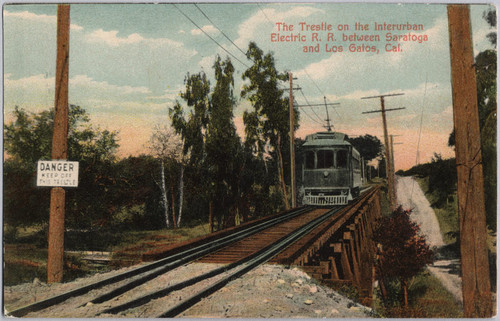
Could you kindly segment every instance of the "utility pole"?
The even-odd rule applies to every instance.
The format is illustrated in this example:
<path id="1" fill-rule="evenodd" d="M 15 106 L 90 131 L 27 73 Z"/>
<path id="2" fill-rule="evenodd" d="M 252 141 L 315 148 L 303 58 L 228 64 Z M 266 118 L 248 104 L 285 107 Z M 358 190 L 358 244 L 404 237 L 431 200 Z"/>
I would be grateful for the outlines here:
<path id="1" fill-rule="evenodd" d="M 476 86 L 476 78 L 473 52 L 469 9 L 469 5 L 448 5 L 448 13 L 450 48 L 452 89 L 454 117 L 456 162 L 457 166 L 457 189 L 460 235 L 460 241 L 464 318 L 489 318 L 493 316 L 488 256 L 486 220 L 484 198 L 483 174 Z"/>
<path id="2" fill-rule="evenodd" d="M 289 92 L 289 112 L 290 122 L 289 120 L 290 126 L 290 147 L 291 179 L 292 208 L 296 208 L 296 198 L 295 175 L 295 158 L 294 135 L 294 128 L 295 122 L 294 122 L 293 89 L 293 76 L 291 72 L 289 74 L 290 89 Z"/>
<path id="3" fill-rule="evenodd" d="M 386 158 L 386 175 L 388 183 L 388 189 L 389 199 L 391 210 L 395 210 L 396 207 L 395 192 L 394 168 L 391 159 L 391 150 L 389 144 L 389 140 L 387 127 L 386 114 L 387 111 L 393 111 L 398 110 L 405 109 L 405 107 L 399 108 L 386 109 L 385 104 L 384 97 L 393 96 L 397 96 L 404 95 L 404 93 L 399 93 L 395 94 L 390 94 L 374 96 L 364 97 L 360 99 L 366 99 L 379 98 L 381 105 L 381 110 L 377 110 L 373 111 L 363 112 L 363 114 L 381 112 L 382 116 L 384 135 L 385 150 Z"/>
<path id="4" fill-rule="evenodd" d="M 393 194 L 394 192 L 393 197 L 396 203 L 397 203 L 396 183 L 395 180 L 395 170 L 394 151 L 394 145 L 403 144 L 401 143 L 394 143 L 394 137 L 398 136 L 402 136 L 400 135 L 390 135 L 390 142 L 391 148 L 390 146 L 391 152 L 391 161 L 393 169 L 393 176 L 394 178 L 393 185 L 394 183 Z"/>
<path id="5" fill-rule="evenodd" d="M 69 42 L 70 20 L 70 4 L 59 4 L 57 14 L 57 52 L 55 94 L 55 110 L 52 147 L 52 159 L 67 160 L 68 110 Z M 48 243 L 47 283 L 61 282 L 63 275 L 64 245 L 65 195 L 65 190 L 61 187 L 52 187 L 51 192 Z"/>

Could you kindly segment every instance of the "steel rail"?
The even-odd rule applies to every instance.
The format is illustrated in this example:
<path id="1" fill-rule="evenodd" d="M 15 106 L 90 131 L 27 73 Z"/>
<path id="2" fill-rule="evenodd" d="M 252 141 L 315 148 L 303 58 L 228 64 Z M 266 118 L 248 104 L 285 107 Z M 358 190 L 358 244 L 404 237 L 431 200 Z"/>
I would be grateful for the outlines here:
<path id="1" fill-rule="evenodd" d="M 167 263 L 163 266 L 135 280 L 96 298 L 89 302 L 95 304 L 101 303 L 109 300 L 149 281 L 157 277 L 158 276 L 184 264 L 200 258 L 233 243 L 262 231 L 268 228 L 287 220 L 303 214 L 311 209 L 309 208 L 301 208 L 300 210 L 289 213 L 284 216 L 275 218 L 244 230 L 227 236 L 221 239 L 216 241 L 217 243 L 202 250 L 183 257 L 177 260 Z M 186 255 L 184 251 L 181 255 Z"/>
<path id="2" fill-rule="evenodd" d="M 337 207 L 330 210 L 326 213 L 322 215 L 285 236 L 276 242 L 262 249 L 253 258 L 242 264 L 240 268 L 230 274 L 212 285 L 207 287 L 196 294 L 185 300 L 158 316 L 158 318 L 171 318 L 176 316 L 191 307 L 205 297 L 215 292 L 223 287 L 228 283 L 233 280 L 240 277 L 254 268 L 266 262 L 286 248 L 308 233 L 334 214 L 339 212 L 343 207 Z"/>
<path id="3" fill-rule="evenodd" d="M 38 311 L 43 309 L 60 303 L 72 297 L 79 296 L 87 293 L 92 290 L 108 285 L 154 270 L 151 274 L 146 275 L 128 285 L 125 285 L 116 290 L 104 295 L 109 297 L 107 300 L 147 281 L 162 273 L 199 258 L 203 256 L 246 237 L 250 236 L 279 223 L 303 214 L 311 210 L 311 207 L 302 207 L 266 221 L 257 224 L 223 237 L 167 257 L 137 268 L 91 284 L 72 290 L 50 298 L 30 304 L 15 310 L 6 313 L 8 316 L 21 317 L 28 313 Z"/>
<path id="4" fill-rule="evenodd" d="M 228 283 L 233 280 L 240 277 L 254 268 L 268 261 L 301 238 L 312 231 L 334 215 L 334 214 L 339 213 L 338 217 L 334 217 L 331 224 L 340 221 L 346 213 L 340 211 L 346 206 L 337 206 L 329 211 L 285 236 L 279 240 L 257 252 L 248 262 L 244 262 L 241 268 L 236 270 L 228 276 L 209 286 L 187 299 L 181 302 L 167 311 L 156 317 L 159 318 L 171 318 L 176 316 L 188 309 L 205 297 L 215 292 L 223 287 Z M 366 202 L 373 191 L 373 190 L 360 197 L 357 201 L 350 205 L 351 206 Z"/>

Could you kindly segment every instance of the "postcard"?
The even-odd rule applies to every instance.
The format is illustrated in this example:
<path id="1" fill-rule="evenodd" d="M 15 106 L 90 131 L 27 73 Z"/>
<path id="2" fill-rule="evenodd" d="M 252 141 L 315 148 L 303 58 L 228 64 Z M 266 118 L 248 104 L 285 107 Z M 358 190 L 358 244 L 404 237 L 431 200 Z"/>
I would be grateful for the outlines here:
<path id="1" fill-rule="evenodd" d="M 406 3 L 276 2 L 244 2 L 134 3 L 3 3 L 3 283 L 4 317 L 104 317 L 324 318 L 416 317 L 421 318 L 491 317 L 496 314 L 496 82 L 497 76 L 496 7 L 490 4 Z"/>

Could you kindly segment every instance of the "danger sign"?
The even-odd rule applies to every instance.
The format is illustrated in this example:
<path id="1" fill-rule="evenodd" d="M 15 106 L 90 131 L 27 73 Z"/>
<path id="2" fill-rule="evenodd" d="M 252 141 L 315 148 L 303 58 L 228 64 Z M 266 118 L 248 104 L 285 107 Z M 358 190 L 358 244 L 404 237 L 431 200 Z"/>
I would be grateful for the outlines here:
<path id="1" fill-rule="evenodd" d="M 37 186 L 64 187 L 78 187 L 78 179 L 79 163 L 74 161 L 55 160 L 51 161 L 45 161 L 40 160 L 42 161 L 38 161 L 37 170 Z"/>

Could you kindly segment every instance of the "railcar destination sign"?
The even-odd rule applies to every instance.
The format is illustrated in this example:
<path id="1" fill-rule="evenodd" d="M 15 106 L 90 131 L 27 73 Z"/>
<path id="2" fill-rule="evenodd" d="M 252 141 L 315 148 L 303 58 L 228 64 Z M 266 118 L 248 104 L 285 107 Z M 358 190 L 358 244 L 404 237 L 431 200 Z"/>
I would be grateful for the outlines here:
<path id="1" fill-rule="evenodd" d="M 49 161 L 43 160 L 39 160 L 37 167 L 37 186 L 64 187 L 78 187 L 78 181 L 79 163 L 75 161 L 55 160 Z"/>

